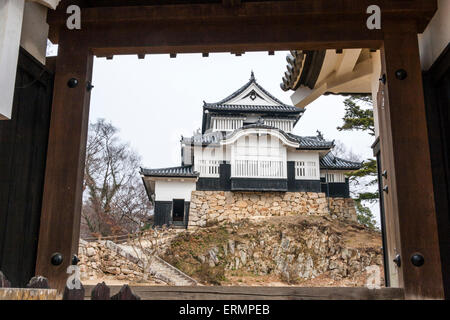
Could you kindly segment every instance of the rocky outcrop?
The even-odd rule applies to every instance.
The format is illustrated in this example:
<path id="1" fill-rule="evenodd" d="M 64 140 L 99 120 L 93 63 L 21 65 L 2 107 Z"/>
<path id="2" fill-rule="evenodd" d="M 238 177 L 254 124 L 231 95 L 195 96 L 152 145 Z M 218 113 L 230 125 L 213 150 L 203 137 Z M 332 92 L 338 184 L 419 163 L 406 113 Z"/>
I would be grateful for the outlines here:
<path id="1" fill-rule="evenodd" d="M 263 216 L 261 217 L 280 216 L 305 215 L 312 215 L 329 216 L 333 218 L 345 220 L 356 221 L 356 212 L 353 199 L 349 198 L 326 198 L 324 193 L 304 192 L 253 192 L 249 193 L 241 192 L 207 191 L 193 191 L 191 197 L 189 216 L 189 227 L 203 227 L 211 224 L 225 222 L 234 222 L 242 219 Z"/>
<path id="2" fill-rule="evenodd" d="M 250 274 L 254 276 L 267 275 L 277 275 L 281 281 L 291 283 L 312 279 L 324 274 L 333 279 L 353 278 L 366 275 L 366 268 L 370 266 L 377 266 L 382 270 L 382 262 L 381 239 L 379 232 L 369 230 L 355 223 L 341 221 L 323 217 L 312 217 L 293 216 L 264 218 L 257 222 L 248 220 L 242 220 L 233 224 L 198 229 L 197 233 L 180 235 L 166 254 L 166 258 L 183 270 L 194 270 L 191 265 L 207 265 L 211 268 L 223 268 L 226 274 Z M 204 239 L 202 244 L 196 239 Z"/>

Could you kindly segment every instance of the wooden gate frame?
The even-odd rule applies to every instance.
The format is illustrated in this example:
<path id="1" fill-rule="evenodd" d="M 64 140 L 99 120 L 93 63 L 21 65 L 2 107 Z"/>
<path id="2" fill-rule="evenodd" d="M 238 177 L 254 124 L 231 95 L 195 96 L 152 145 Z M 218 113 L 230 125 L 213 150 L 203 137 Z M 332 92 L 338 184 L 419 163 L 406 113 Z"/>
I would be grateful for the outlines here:
<path id="1" fill-rule="evenodd" d="M 96 6 L 101 0 L 81 1 L 63 0 L 56 11 L 48 14 L 52 42 L 59 44 L 54 87 L 53 108 L 51 119 L 36 270 L 36 274 L 46 276 L 54 287 L 62 288 L 67 277 L 66 270 L 73 254 L 77 254 L 80 225 L 83 174 L 88 122 L 93 56 L 111 56 L 118 54 L 185 53 L 265 51 L 298 49 L 307 50 L 352 48 L 381 49 L 382 68 L 387 82 L 380 87 L 379 119 L 382 162 L 387 173 L 382 185 L 387 186 L 385 198 L 388 256 L 391 261 L 399 253 L 403 261 L 400 267 L 390 267 L 391 285 L 404 288 L 406 298 L 443 298 L 444 294 L 434 200 L 422 81 L 417 34 L 423 30 L 437 9 L 436 0 L 342 0 L 338 1 L 318 0 L 248 2 L 231 1 L 239 5 L 227 5 L 230 1 L 207 4 L 158 5 L 115 7 L 111 5 L 127 3 L 123 0 L 112 0 L 108 2 L 111 7 Z M 66 25 L 66 7 L 77 3 L 82 9 L 82 30 L 67 30 Z M 367 7 L 373 4 L 379 5 L 382 10 L 382 30 L 370 30 L 366 27 Z M 416 268 L 409 259 L 415 253 L 421 253 L 425 259 L 424 265 Z M 64 258 L 62 265 L 54 266 L 50 262 L 52 254 L 60 252 Z M 401 69 L 407 72 L 406 80 L 396 78 L 396 71 Z M 67 84 L 72 77 L 79 81 L 74 89 Z M 116 81 L 126 80 L 125 76 Z"/>

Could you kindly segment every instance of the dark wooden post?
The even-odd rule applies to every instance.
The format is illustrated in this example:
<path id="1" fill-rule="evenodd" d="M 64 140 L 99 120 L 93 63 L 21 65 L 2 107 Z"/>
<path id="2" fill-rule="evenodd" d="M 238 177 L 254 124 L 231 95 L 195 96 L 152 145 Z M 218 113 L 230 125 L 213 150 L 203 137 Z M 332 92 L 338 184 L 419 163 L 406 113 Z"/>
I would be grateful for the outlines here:
<path id="1" fill-rule="evenodd" d="M 141 300 L 141 298 L 135 294 L 133 292 L 130 287 L 126 284 L 122 286 L 119 292 L 111 297 L 111 300 Z"/>
<path id="2" fill-rule="evenodd" d="M 29 282 L 26 287 L 29 288 L 49 289 L 50 289 L 50 286 L 47 278 L 40 276 L 36 276 L 32 278 L 31 278 Z"/>
<path id="3" fill-rule="evenodd" d="M 7 278 L 6 277 L 3 273 L 4 272 L 0 271 L 0 288 L 9 288 L 11 285 Z"/>
<path id="4" fill-rule="evenodd" d="M 66 286 L 63 293 L 63 300 L 84 300 L 85 298 L 85 290 L 84 286 L 80 283 L 80 287 L 79 289 L 75 288 L 70 289 Z"/>
<path id="5" fill-rule="evenodd" d="M 66 269 L 71 263 L 72 256 L 77 253 L 78 249 L 80 217 L 82 200 L 82 186 L 88 123 L 90 91 L 86 87 L 91 80 L 92 72 L 93 57 L 87 47 L 83 31 L 70 31 L 62 27 L 59 36 L 59 50 L 56 62 L 56 70 L 45 176 L 39 239 L 36 267 L 36 274 L 42 275 L 48 278 L 51 287 L 63 290 L 67 276 Z M 62 263 L 55 258 L 52 264 L 52 256 L 59 252 L 62 256 Z"/>
<path id="6" fill-rule="evenodd" d="M 103 283 L 99 283 L 92 289 L 91 294 L 91 300 L 110 300 L 110 289 L 106 284 L 105 282 L 101 282 Z"/>
<path id="7" fill-rule="evenodd" d="M 402 260 L 399 268 L 393 262 L 390 267 L 391 285 L 404 287 L 406 299 L 443 298 L 443 290 L 437 226 L 433 195 L 433 187 L 423 92 L 416 23 L 397 23 L 394 27 L 385 26 L 384 45 L 381 51 L 382 69 L 387 77 L 380 96 L 380 135 L 382 162 L 387 175 L 383 180 L 386 215 L 389 255 L 391 262 L 398 253 Z"/>

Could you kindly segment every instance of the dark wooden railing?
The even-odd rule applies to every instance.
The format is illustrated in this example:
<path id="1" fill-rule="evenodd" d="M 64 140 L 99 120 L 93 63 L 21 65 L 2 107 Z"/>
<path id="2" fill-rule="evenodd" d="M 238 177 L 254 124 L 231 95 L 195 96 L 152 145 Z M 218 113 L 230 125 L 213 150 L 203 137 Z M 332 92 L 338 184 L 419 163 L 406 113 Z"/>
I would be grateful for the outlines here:
<path id="1" fill-rule="evenodd" d="M 90 298 L 92 300 L 141 300 L 140 297 L 133 293 L 132 289 L 127 284 L 123 285 L 117 293 L 112 296 L 110 295 L 111 289 L 103 282 L 98 284 L 91 289 Z M 13 289 L 16 291 L 21 290 L 25 291 L 35 289 L 53 291 L 50 287 L 47 278 L 40 276 L 36 276 L 31 279 L 25 288 L 11 288 L 10 283 L 4 274 L 0 270 L 0 290 L 5 289 Z M 85 300 L 90 295 L 86 295 L 85 288 L 80 282 L 80 287 L 71 289 L 66 286 L 62 296 L 62 300 Z M 4 299 L 15 299 L 25 296 L 23 295 L 18 295 L 17 292 L 12 292 L 14 295 L 4 297 Z M 42 295 L 41 299 L 45 299 L 45 295 Z"/>

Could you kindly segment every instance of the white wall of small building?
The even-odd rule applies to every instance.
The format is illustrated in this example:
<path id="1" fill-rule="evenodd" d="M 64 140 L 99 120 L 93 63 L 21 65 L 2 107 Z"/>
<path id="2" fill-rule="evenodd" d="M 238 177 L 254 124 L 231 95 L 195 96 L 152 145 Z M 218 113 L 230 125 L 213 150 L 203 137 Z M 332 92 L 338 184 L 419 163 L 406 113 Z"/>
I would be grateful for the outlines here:
<path id="1" fill-rule="evenodd" d="M 195 179 L 172 179 L 159 179 L 155 181 L 155 201 L 171 201 L 174 199 L 183 199 L 186 201 L 190 201 L 192 191 L 196 190 L 196 183 Z"/>

